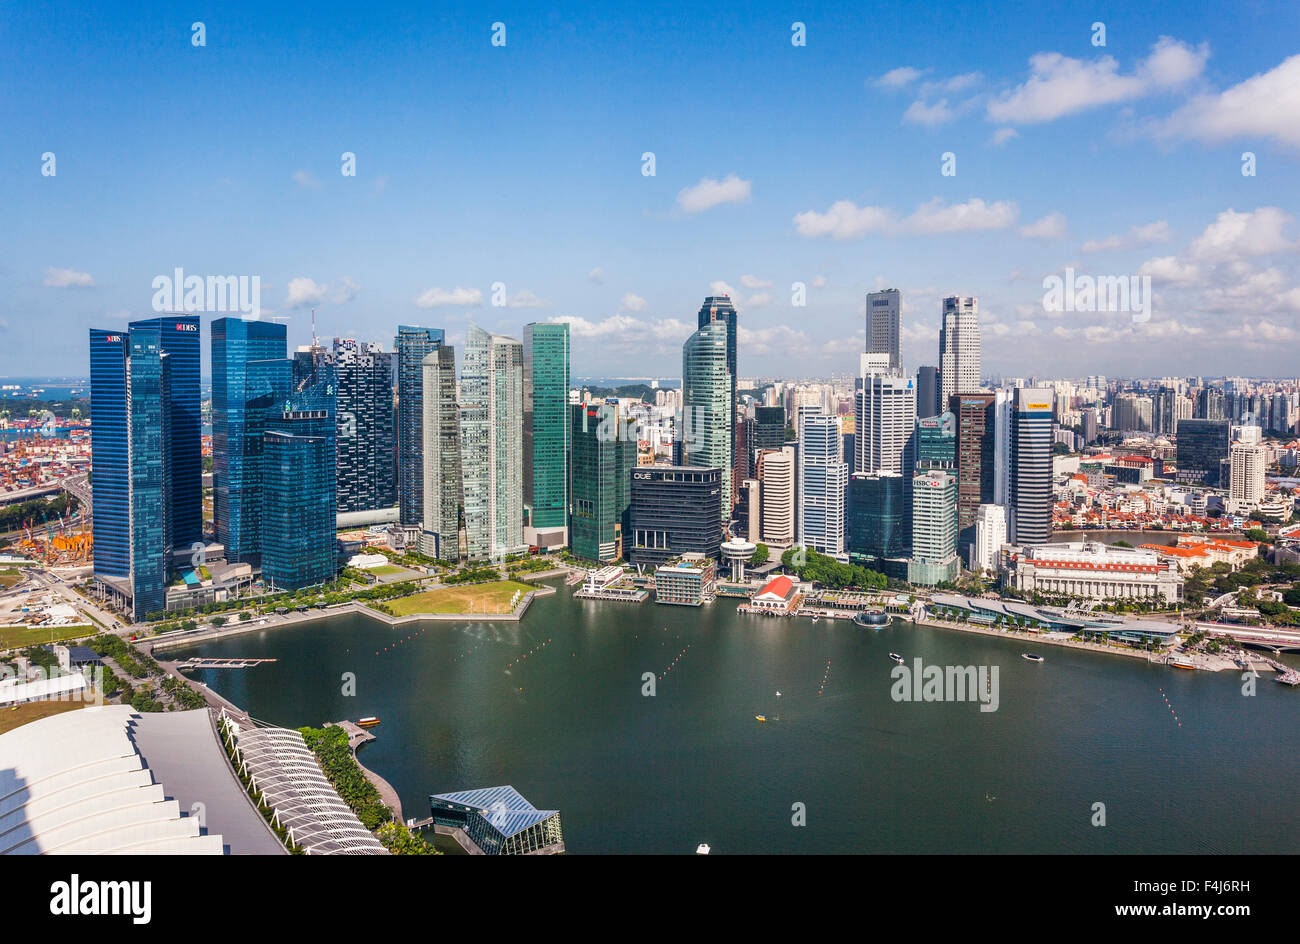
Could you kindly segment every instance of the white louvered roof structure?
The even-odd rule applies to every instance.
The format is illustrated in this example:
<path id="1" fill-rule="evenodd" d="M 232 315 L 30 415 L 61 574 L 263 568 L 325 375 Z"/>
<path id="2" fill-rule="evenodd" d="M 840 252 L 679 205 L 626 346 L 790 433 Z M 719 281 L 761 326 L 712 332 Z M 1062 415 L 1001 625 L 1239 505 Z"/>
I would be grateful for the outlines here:
<path id="1" fill-rule="evenodd" d="M 386 849 L 339 796 L 300 733 L 290 729 L 241 725 L 228 717 L 224 720 L 229 734 L 233 736 L 238 766 L 262 795 L 262 800 L 274 810 L 273 821 L 288 831 L 292 840 L 309 854 L 330 855 L 359 855 L 388 854 Z"/>
<path id="2" fill-rule="evenodd" d="M 0 736 L 0 854 L 223 854 L 222 836 L 204 834 L 198 817 L 183 815 L 178 801 L 167 797 L 164 784 L 157 782 L 131 737 L 131 724 L 141 716 L 126 705 L 110 705 L 69 711 L 26 724 Z"/>

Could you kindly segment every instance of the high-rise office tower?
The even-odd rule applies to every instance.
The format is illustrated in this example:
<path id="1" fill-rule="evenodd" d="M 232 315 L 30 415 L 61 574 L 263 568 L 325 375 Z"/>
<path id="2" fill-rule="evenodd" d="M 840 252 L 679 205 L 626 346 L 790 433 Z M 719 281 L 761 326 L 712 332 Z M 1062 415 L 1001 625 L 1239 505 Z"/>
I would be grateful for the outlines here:
<path id="1" fill-rule="evenodd" d="M 1184 419 L 1179 421 L 1176 428 L 1177 464 L 1177 481 L 1187 483 L 1203 482 L 1214 487 L 1220 486 L 1220 470 L 1223 460 L 1228 458 L 1230 441 L 1230 422 L 1224 419 Z"/>
<path id="2" fill-rule="evenodd" d="M 940 404 L 947 404 L 953 394 L 979 391 L 981 375 L 981 338 L 978 311 L 978 300 L 973 297 L 948 297 L 943 300 L 942 321 L 940 336 Z"/>
<path id="3" fill-rule="evenodd" d="M 761 482 L 757 479 L 747 479 L 741 483 L 742 493 L 744 497 L 746 513 L 744 534 L 752 543 L 758 543 L 761 539 L 762 530 L 761 521 Z"/>
<path id="4" fill-rule="evenodd" d="M 957 419 L 951 411 L 945 411 L 937 416 L 917 419 L 916 425 L 913 468 L 917 471 L 928 470 L 942 470 L 955 471 L 957 464 Z"/>
<path id="5" fill-rule="evenodd" d="M 922 418 L 935 415 L 940 412 L 939 405 L 939 367 L 923 365 L 918 368 L 917 375 L 917 418 Z"/>
<path id="6" fill-rule="evenodd" d="M 1024 546 L 1047 544 L 1052 532 L 1052 433 L 1053 391 L 1049 388 L 1017 388 L 1011 414 L 1012 425 L 1009 526 L 1012 542 Z"/>
<path id="7" fill-rule="evenodd" d="M 969 553 L 969 566 L 972 571 L 996 572 L 998 566 L 998 556 L 1001 546 L 1007 542 L 1007 525 L 1005 509 L 1000 505 L 987 504 L 979 507 L 975 521 L 974 536 Z"/>
<path id="8" fill-rule="evenodd" d="M 1236 442 L 1229 449 L 1229 510 L 1234 512 L 1250 510 L 1264 501 L 1267 457 L 1264 446 L 1255 443 Z"/>
<path id="9" fill-rule="evenodd" d="M 1223 390 L 1217 387 L 1205 387 L 1199 391 L 1194 416 L 1203 419 L 1216 420 L 1225 418 L 1225 395 Z"/>
<path id="10" fill-rule="evenodd" d="M 329 378 L 304 385 L 266 408 L 260 487 L 261 567 L 263 579 L 273 589 L 298 589 L 332 580 L 340 567 L 335 535 L 337 514 L 336 493 L 336 393 Z"/>
<path id="11" fill-rule="evenodd" d="M 716 467 L 639 466 L 631 471 L 630 546 L 625 539 L 625 555 L 637 568 L 654 567 L 684 553 L 698 553 L 715 559 L 719 557 L 723 533 L 721 507 L 724 491 L 722 483 L 723 469 Z"/>
<path id="12" fill-rule="evenodd" d="M 761 529 L 762 541 L 771 546 L 785 549 L 795 543 L 795 447 L 785 446 L 761 451 L 756 458 L 756 472 L 760 485 Z"/>
<path id="13" fill-rule="evenodd" d="M 425 357 L 443 345 L 445 339 L 444 330 L 413 326 L 399 326 L 394 345 L 394 357 L 396 362 L 397 400 L 395 431 L 397 448 L 396 463 L 397 494 L 400 523 L 405 526 L 421 526 L 423 517 L 423 461 L 422 398 L 424 382 L 423 367 Z"/>
<path id="14" fill-rule="evenodd" d="M 855 444 L 857 452 L 853 466 L 857 474 L 891 471 L 910 476 L 916 425 L 916 388 L 913 378 L 885 372 L 868 372 L 859 378 L 855 395 Z"/>
<path id="15" fill-rule="evenodd" d="M 1161 435 L 1168 436 L 1173 435 L 1177 419 L 1177 389 L 1170 387 L 1161 387 L 1155 396 L 1153 410 L 1153 431 Z"/>
<path id="16" fill-rule="evenodd" d="M 393 354 L 383 352 L 380 344 L 335 338 L 328 358 L 333 368 L 336 395 L 337 504 L 339 513 L 368 511 L 390 508 L 396 503 L 396 477 Z"/>
<path id="17" fill-rule="evenodd" d="M 228 317 L 214 320 L 211 326 L 214 521 L 216 542 L 224 546 L 227 560 L 257 563 L 261 549 L 262 463 L 267 412 L 292 391 L 292 363 L 287 357 L 286 325 Z"/>
<path id="18" fill-rule="evenodd" d="M 850 478 L 848 508 L 848 550 L 851 561 L 865 563 L 878 569 L 881 561 L 905 558 L 911 554 L 911 523 L 908 506 L 906 477 L 896 472 L 883 471 L 854 475 Z"/>
<path id="19" fill-rule="evenodd" d="M 711 323 L 723 322 L 726 326 L 726 366 L 730 376 L 730 389 L 728 403 L 731 414 L 728 422 L 731 440 L 728 456 L 734 456 L 737 445 L 735 431 L 738 373 L 738 336 L 737 311 L 728 295 L 706 297 L 697 315 L 697 327 L 702 328 Z M 729 498 L 723 516 L 729 519 L 731 506 L 736 500 L 736 484 L 733 477 L 728 483 Z"/>
<path id="20" fill-rule="evenodd" d="M 682 462 L 688 465 L 722 469 L 723 491 L 721 513 L 724 520 L 730 520 L 732 504 L 732 450 L 734 432 L 733 399 L 734 379 L 728 367 L 729 326 L 720 317 L 703 325 L 683 345 L 683 379 Z"/>
<path id="21" fill-rule="evenodd" d="M 89 331 L 91 377 L 94 573 L 98 585 L 139 620 L 164 609 L 173 553 L 201 540 L 201 467 L 194 462 L 200 454 L 198 415 L 198 317 L 168 316 L 131 323 L 125 331 Z M 183 473 L 194 481 L 179 480 Z"/>
<path id="22" fill-rule="evenodd" d="M 467 329 L 460 388 L 462 488 L 468 558 L 472 559 L 497 558 L 527 549 L 523 539 L 523 467 L 523 345 L 516 339 L 489 333 L 471 323 Z"/>
<path id="23" fill-rule="evenodd" d="M 968 558 L 979 508 L 984 505 L 993 504 L 996 494 L 997 451 L 996 447 L 997 397 L 996 393 L 969 393 L 954 395 L 949 402 L 949 409 L 956 418 L 959 552 Z"/>
<path id="24" fill-rule="evenodd" d="M 604 563 L 618 559 L 624 552 L 623 543 L 631 497 L 631 472 L 636 466 L 637 445 L 635 419 L 621 414 L 616 401 L 600 404 L 575 404 L 570 406 L 572 436 L 570 546 L 572 553 L 582 559 Z"/>
<path id="25" fill-rule="evenodd" d="M 785 409 L 780 406 L 754 406 L 752 412 L 752 416 L 747 418 L 745 440 L 747 449 L 750 455 L 750 470 L 753 475 L 757 474 L 757 457 L 760 452 L 767 449 L 779 449 L 785 442 Z"/>
<path id="26" fill-rule="evenodd" d="M 422 396 L 422 525 L 419 543 L 420 553 L 436 559 L 454 561 L 460 558 L 459 521 L 462 481 L 460 438 L 461 415 L 457 397 L 454 347 L 443 345 L 425 357 L 422 365 L 423 385 Z"/>
<path id="27" fill-rule="evenodd" d="M 798 449 L 797 504 L 799 544 L 833 557 L 845 558 L 845 501 L 848 484 L 848 469 L 842 458 L 841 441 L 837 417 L 823 414 L 805 414 L 802 419 Z"/>
<path id="28" fill-rule="evenodd" d="M 558 547 L 566 542 L 569 508 L 570 413 L 568 399 L 570 360 L 570 336 L 568 323 L 530 323 L 524 328 L 523 407 L 523 461 L 524 501 L 529 522 L 525 537 L 528 543 L 546 547 Z"/>
<path id="29" fill-rule="evenodd" d="M 900 343 L 901 295 L 898 289 L 889 289 L 884 291 L 868 293 L 866 297 L 866 352 L 888 354 L 888 366 L 893 370 L 901 369 Z"/>
<path id="30" fill-rule="evenodd" d="M 957 499 L 957 478 L 949 472 L 933 470 L 919 473 L 913 478 L 912 493 L 912 555 L 908 570 L 908 582 L 931 585 L 955 579 L 960 569 L 957 553 L 956 505 Z"/>
<path id="31" fill-rule="evenodd" d="M 1090 445 L 1097 441 L 1100 421 L 1098 409 L 1093 408 L 1082 410 L 1081 419 L 1084 445 Z"/>
<path id="32" fill-rule="evenodd" d="M 1112 404 L 1111 429 L 1123 431 L 1152 431 L 1152 400 L 1148 397 L 1132 393 L 1123 393 L 1116 396 Z"/>

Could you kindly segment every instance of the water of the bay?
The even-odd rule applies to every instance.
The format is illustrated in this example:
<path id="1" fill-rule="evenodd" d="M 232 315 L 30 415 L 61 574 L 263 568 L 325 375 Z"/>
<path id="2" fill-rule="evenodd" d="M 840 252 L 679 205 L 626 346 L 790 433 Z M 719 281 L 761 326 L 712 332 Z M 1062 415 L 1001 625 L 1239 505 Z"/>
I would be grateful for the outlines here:
<path id="1" fill-rule="evenodd" d="M 278 659 L 249 669 L 204 671 L 197 677 L 263 721 L 290 727 L 375 715 L 383 720 L 360 759 L 398 789 L 406 817 L 427 817 L 429 794 L 511 783 L 538 808 L 560 810 L 569 853 L 690 853 L 704 841 L 717 853 L 902 852 L 1164 853 L 1287 852 L 1300 848 L 1298 718 L 1300 694 L 1261 675 L 1247 696 L 1240 673 L 1183 672 L 1133 659 L 900 623 L 879 631 L 842 622 L 740 615 L 731 599 L 700 608 L 576 600 L 557 582 L 558 594 L 536 599 L 520 623 L 426 622 L 397 628 L 356 614 L 244 634 L 182 650 L 187 654 Z M 998 666 L 999 706 L 983 713 L 974 702 L 902 702 L 891 697 L 891 651 L 927 665 Z M 1047 656 L 1041 665 L 1020 658 L 1027 648 Z M 655 695 L 643 695 L 645 672 L 655 675 Z M 356 695 L 343 694 L 354 674 Z"/>

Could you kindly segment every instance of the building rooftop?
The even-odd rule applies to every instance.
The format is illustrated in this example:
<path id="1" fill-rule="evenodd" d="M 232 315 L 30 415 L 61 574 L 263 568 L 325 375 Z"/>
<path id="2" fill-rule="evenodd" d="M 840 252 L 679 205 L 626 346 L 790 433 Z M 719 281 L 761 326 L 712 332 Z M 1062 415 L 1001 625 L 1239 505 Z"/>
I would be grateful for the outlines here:
<path id="1" fill-rule="evenodd" d="M 462 805 L 479 811 L 493 828 L 508 838 L 556 814 L 555 810 L 538 810 L 512 786 L 505 785 L 430 796 L 432 800 Z"/>

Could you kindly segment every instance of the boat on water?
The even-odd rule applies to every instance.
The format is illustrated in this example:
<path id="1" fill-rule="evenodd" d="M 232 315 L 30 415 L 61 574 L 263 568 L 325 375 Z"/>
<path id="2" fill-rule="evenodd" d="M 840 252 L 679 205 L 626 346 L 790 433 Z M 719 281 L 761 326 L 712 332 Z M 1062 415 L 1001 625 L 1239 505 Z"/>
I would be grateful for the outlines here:
<path id="1" fill-rule="evenodd" d="M 1197 667 L 1189 660 L 1171 657 L 1166 661 L 1166 664 L 1175 668 L 1189 670 L 1193 670 Z"/>
<path id="2" fill-rule="evenodd" d="M 766 722 L 767 720 L 766 715 L 760 714 L 755 715 L 755 720 L 759 722 Z"/>
<path id="3" fill-rule="evenodd" d="M 360 726 L 365 727 L 377 725 L 380 723 L 380 718 L 375 716 L 367 716 L 369 717 L 364 717 L 358 720 L 357 724 Z"/>
<path id="4" fill-rule="evenodd" d="M 708 855 L 711 851 L 710 845 L 706 843 L 702 843 L 697 846 L 696 855 Z"/>
<path id="5" fill-rule="evenodd" d="M 1040 655 L 1032 653 L 1022 653 L 1022 658 L 1028 661 L 1039 663 L 1045 661 L 1044 657 Z"/>
<path id="6" fill-rule="evenodd" d="M 903 657 L 897 653 L 889 652 L 889 658 L 895 662 L 901 664 L 905 661 Z"/>
<path id="7" fill-rule="evenodd" d="M 821 618 L 820 615 L 815 613 L 812 617 L 812 622 L 817 622 Z"/>

